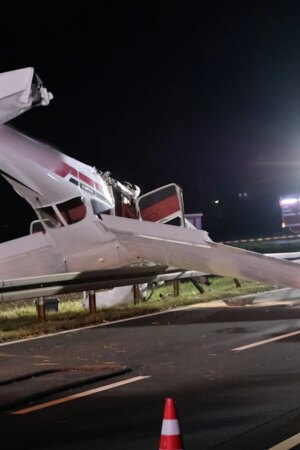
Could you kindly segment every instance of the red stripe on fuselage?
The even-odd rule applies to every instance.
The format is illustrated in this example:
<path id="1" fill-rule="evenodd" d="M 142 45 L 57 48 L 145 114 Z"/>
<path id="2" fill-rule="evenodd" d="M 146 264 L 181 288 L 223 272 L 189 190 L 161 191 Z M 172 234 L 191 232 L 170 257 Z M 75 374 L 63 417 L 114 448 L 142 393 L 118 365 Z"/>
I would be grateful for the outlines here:
<path id="1" fill-rule="evenodd" d="M 60 167 L 55 169 L 55 172 L 63 178 L 67 176 L 69 174 L 71 174 L 77 178 L 78 178 L 78 171 L 74 168 L 63 161 L 61 161 L 61 165 Z"/>
<path id="2" fill-rule="evenodd" d="M 98 183 L 93 180 L 89 177 L 82 173 L 77 171 L 76 169 L 65 162 L 61 160 L 61 167 L 60 167 L 54 171 L 59 175 L 64 178 L 69 174 L 73 175 L 77 180 L 79 176 L 79 180 L 84 182 L 93 188 L 95 188 L 98 190 L 103 191 L 102 186 Z"/>

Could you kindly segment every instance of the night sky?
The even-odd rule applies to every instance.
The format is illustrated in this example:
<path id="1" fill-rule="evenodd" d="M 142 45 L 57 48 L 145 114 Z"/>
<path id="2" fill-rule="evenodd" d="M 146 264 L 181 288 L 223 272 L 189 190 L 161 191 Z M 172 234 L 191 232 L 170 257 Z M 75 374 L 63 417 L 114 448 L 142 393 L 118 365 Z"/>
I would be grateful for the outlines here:
<path id="1" fill-rule="evenodd" d="M 246 2 L 211 2 L 206 6 L 198 2 L 123 2 L 122 6 L 113 2 L 96 12 L 89 4 L 64 13 L 51 5 L 37 5 L 36 11 L 5 16 L 10 20 L 1 20 L 0 39 L 0 72 L 33 65 L 48 89 L 54 93 L 54 99 L 49 107 L 35 109 L 13 121 L 13 125 L 33 137 L 50 143 L 63 152 L 104 171 L 109 170 L 115 178 L 139 184 L 143 193 L 167 183 L 176 182 L 183 187 L 186 213 L 204 212 L 204 227 L 215 240 L 280 233 L 279 195 L 300 192 L 300 3 L 291 1 Z M 3 203 L 0 221 L 1 241 L 27 232 L 32 213 L 5 182 L 1 181 L 0 186 Z"/>

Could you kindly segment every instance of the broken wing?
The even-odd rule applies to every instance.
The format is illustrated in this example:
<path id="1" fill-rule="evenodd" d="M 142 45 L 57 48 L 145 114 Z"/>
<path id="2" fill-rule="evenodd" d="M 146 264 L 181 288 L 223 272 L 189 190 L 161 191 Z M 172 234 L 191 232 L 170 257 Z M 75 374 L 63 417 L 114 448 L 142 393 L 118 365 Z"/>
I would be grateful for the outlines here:
<path id="1" fill-rule="evenodd" d="M 205 231 L 189 229 L 167 225 L 103 215 L 102 218 L 105 225 L 110 231 L 114 232 L 117 238 L 127 249 L 135 252 L 137 257 L 159 264 L 177 267 L 186 270 L 195 270 L 211 274 L 248 279 L 263 282 L 278 284 L 300 289 L 300 265 L 295 263 L 224 245 L 212 242 Z"/>

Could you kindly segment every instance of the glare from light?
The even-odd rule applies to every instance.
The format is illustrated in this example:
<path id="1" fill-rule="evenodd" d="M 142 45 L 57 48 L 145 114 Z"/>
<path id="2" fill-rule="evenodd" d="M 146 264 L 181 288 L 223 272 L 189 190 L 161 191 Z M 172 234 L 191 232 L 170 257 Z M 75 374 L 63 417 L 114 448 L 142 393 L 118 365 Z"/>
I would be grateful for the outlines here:
<path id="1" fill-rule="evenodd" d="M 280 205 L 283 206 L 287 206 L 296 204 L 298 201 L 298 199 L 296 198 L 284 198 L 286 199 L 281 199 L 280 201 Z"/>

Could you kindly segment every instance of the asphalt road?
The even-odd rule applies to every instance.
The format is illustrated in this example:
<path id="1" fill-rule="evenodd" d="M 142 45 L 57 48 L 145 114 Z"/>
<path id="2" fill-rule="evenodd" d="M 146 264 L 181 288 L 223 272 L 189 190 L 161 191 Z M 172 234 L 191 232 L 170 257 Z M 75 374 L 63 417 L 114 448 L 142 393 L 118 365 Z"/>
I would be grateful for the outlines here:
<path id="1" fill-rule="evenodd" d="M 177 404 L 178 416 L 185 449 L 268 449 L 300 432 L 300 303 L 295 298 L 274 305 L 262 302 L 245 307 L 224 307 L 217 303 L 212 307 L 192 307 L 187 309 L 130 321 L 0 347 L 0 400 L 1 418 L 0 437 L 1 449 L 73 449 L 142 450 L 158 449 L 165 397 L 175 397 Z M 285 443 L 281 449 L 294 448 Z M 75 394 L 84 394 L 80 397 L 69 398 Z M 29 409 L 38 405 L 38 410 Z"/>

